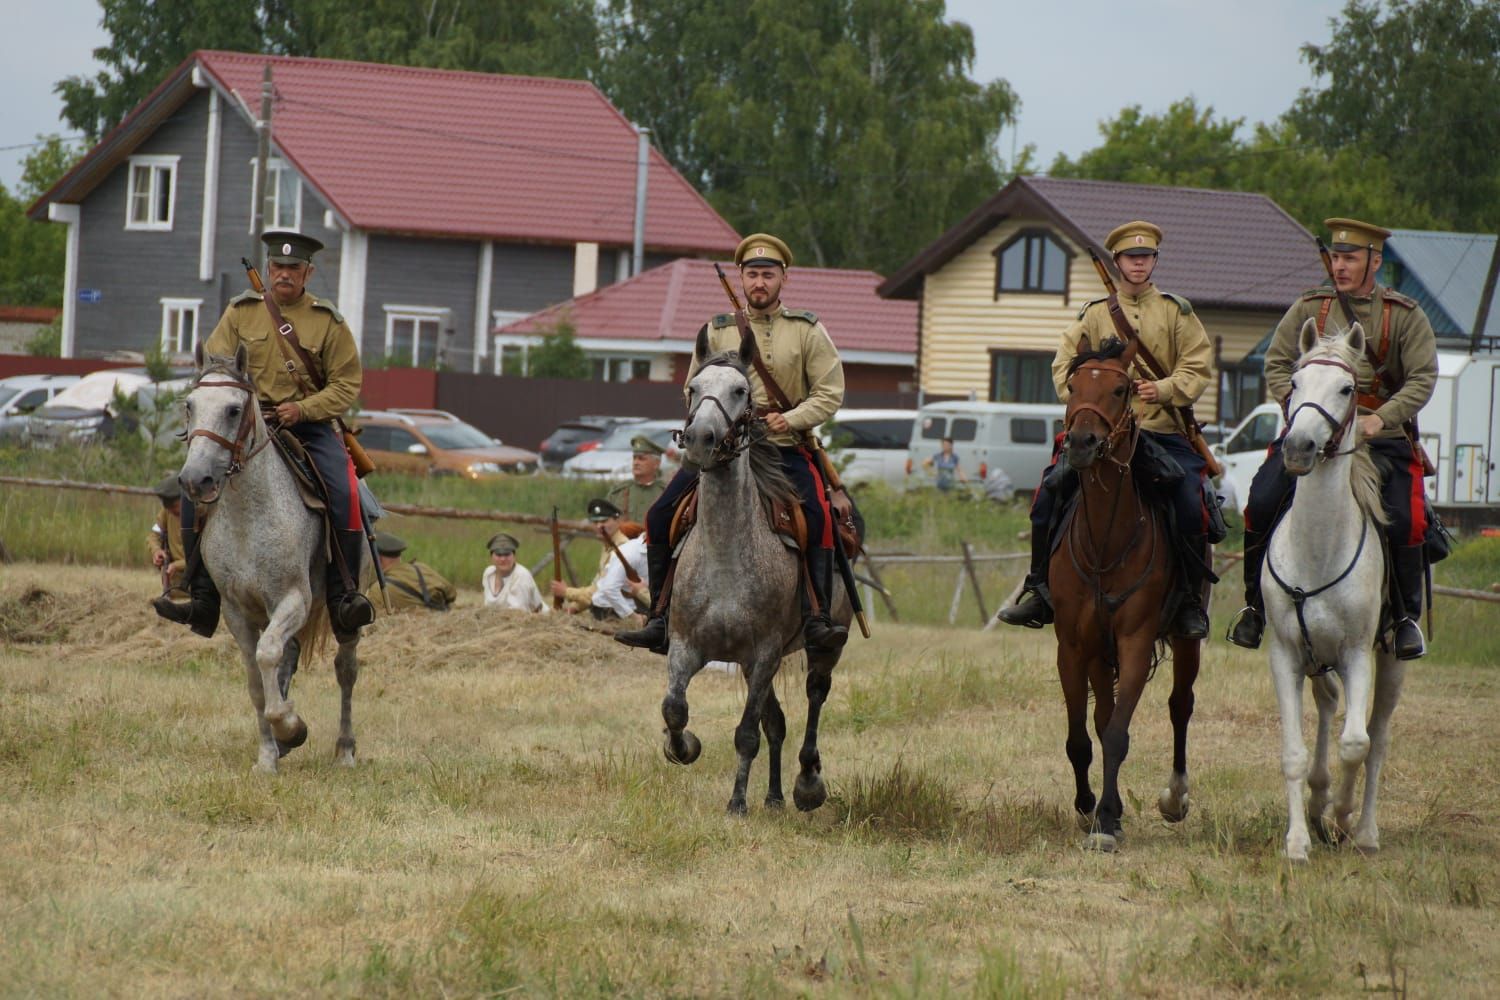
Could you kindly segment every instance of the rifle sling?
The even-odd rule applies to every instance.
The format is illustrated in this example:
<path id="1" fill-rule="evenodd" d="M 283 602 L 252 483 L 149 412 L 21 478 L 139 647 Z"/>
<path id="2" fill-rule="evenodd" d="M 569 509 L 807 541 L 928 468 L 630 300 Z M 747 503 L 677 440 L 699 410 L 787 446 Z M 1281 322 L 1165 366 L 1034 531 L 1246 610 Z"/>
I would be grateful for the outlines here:
<path id="1" fill-rule="evenodd" d="M 277 333 L 273 337 L 285 358 L 287 370 L 307 397 L 313 395 L 326 385 L 311 357 L 302 346 L 294 328 L 284 317 L 274 300 L 272 291 L 266 290 L 263 300 Z M 303 364 L 312 383 L 311 387 L 296 369 L 292 356 L 293 351 Z"/>
<path id="2" fill-rule="evenodd" d="M 749 327 L 745 313 L 742 309 L 735 312 L 735 319 L 743 341 L 749 343 L 751 348 L 751 359 L 754 367 L 769 395 L 783 413 L 792 409 L 793 405 L 770 373 L 761 356 L 755 336 Z"/>
<path id="3" fill-rule="evenodd" d="M 1127 320 L 1119 303 L 1117 293 L 1111 291 L 1107 303 L 1107 309 L 1117 332 L 1126 343 L 1135 342 L 1137 349 L 1137 360 L 1142 362 L 1150 375 L 1156 380 L 1165 380 L 1168 376 L 1166 369 L 1155 357 Z M 1200 430 L 1197 420 L 1190 407 L 1177 406 L 1164 402 L 1163 404 L 1170 412 L 1174 412 L 1184 427 L 1184 432 L 1190 439 Z"/>

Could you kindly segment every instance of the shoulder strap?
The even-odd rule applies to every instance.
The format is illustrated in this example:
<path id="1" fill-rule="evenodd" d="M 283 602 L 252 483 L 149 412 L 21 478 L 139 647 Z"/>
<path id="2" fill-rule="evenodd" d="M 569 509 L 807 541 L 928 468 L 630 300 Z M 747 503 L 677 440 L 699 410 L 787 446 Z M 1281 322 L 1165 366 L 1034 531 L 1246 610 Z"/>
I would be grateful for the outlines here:
<path id="1" fill-rule="evenodd" d="M 268 293 L 262 297 L 276 331 L 273 337 L 285 360 L 285 368 L 306 396 L 310 396 L 321 390 L 325 384 L 317 367 L 300 343 L 294 327 L 286 321 L 272 295 Z M 312 382 L 311 387 L 297 370 L 292 359 L 292 350 L 300 358 Z"/>
<path id="2" fill-rule="evenodd" d="M 1330 312 L 1333 299 L 1329 298 L 1324 298 L 1321 303 L 1316 321 L 1316 329 L 1320 337 L 1323 335 L 1327 318 Z"/>
<path id="3" fill-rule="evenodd" d="M 759 351 L 756 339 L 749 327 L 745 313 L 742 309 L 736 311 L 733 316 L 742 338 L 742 342 L 748 342 L 750 346 L 752 363 L 769 395 L 783 413 L 793 408 L 789 399 L 772 376 L 764 362 Z"/>

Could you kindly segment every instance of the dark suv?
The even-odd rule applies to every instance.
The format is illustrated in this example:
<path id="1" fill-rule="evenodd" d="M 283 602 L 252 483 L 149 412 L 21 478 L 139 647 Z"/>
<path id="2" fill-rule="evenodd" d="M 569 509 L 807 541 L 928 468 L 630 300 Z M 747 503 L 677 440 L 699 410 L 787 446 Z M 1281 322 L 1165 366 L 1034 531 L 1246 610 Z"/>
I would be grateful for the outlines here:
<path id="1" fill-rule="evenodd" d="M 616 427 L 625 424 L 643 422 L 644 417 L 581 416 L 558 426 L 539 446 L 541 465 L 544 470 L 559 471 L 566 460 L 583 451 L 598 447 L 603 438 Z"/>

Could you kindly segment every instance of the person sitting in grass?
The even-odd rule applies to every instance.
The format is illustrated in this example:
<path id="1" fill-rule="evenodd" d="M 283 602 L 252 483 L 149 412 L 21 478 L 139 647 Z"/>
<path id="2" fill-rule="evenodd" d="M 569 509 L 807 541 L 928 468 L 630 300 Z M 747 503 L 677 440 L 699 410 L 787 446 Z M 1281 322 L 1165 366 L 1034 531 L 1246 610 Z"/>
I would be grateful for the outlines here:
<path id="1" fill-rule="evenodd" d="M 514 536 L 502 532 L 491 537 L 487 543 L 492 565 L 485 568 L 481 582 L 485 608 L 522 610 L 537 613 L 546 613 L 551 610 L 543 599 L 530 571 L 517 562 L 518 541 Z"/>

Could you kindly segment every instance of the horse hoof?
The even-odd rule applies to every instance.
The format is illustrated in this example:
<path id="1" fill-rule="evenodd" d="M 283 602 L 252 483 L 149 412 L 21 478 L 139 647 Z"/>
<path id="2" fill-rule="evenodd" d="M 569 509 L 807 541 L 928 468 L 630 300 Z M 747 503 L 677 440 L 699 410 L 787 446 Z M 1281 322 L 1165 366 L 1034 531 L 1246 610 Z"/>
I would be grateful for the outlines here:
<path id="1" fill-rule="evenodd" d="M 1084 840 L 1084 850 L 1105 853 L 1113 853 L 1119 848 L 1119 840 L 1115 835 L 1099 832 L 1089 834 Z"/>
<path id="2" fill-rule="evenodd" d="M 1087 834 L 1094 830 L 1094 813 L 1075 810 L 1075 820 L 1080 831 Z"/>
<path id="3" fill-rule="evenodd" d="M 1175 800 L 1170 790 L 1164 790 L 1161 794 L 1158 801 L 1158 808 L 1161 815 L 1167 822 L 1176 824 L 1183 821 L 1189 813 L 1189 800 L 1185 795 L 1179 800 Z"/>
<path id="4" fill-rule="evenodd" d="M 669 762 L 682 765 L 689 765 L 697 760 L 701 752 L 701 741 L 689 731 L 683 730 L 675 741 L 670 733 L 664 742 L 664 754 Z"/>
<path id="5" fill-rule="evenodd" d="M 808 776 L 799 774 L 794 786 L 793 799 L 798 810 L 804 812 L 810 812 L 820 807 L 826 801 L 827 795 L 825 784 L 819 775 Z"/>
<path id="6" fill-rule="evenodd" d="M 783 796 L 777 796 L 767 795 L 764 804 L 766 809 L 778 811 L 784 810 L 785 802 Z"/>
<path id="7" fill-rule="evenodd" d="M 334 755 L 335 762 L 339 765 L 346 767 L 354 767 L 356 762 L 355 753 L 355 743 L 352 739 L 348 740 L 340 738 L 337 742 Z"/>
<path id="8" fill-rule="evenodd" d="M 1321 816 L 1309 817 L 1309 825 L 1318 841 L 1326 845 L 1332 845 L 1335 841 L 1333 836 Z"/>
<path id="9" fill-rule="evenodd" d="M 726 814 L 735 817 L 745 817 L 748 813 L 747 803 L 742 799 L 731 799 L 726 808 Z"/>
<path id="10" fill-rule="evenodd" d="M 284 757 L 293 750 L 305 744 L 308 737 L 308 727 L 298 718 L 296 728 L 286 740 L 275 736 L 275 741 L 279 758 Z"/>

